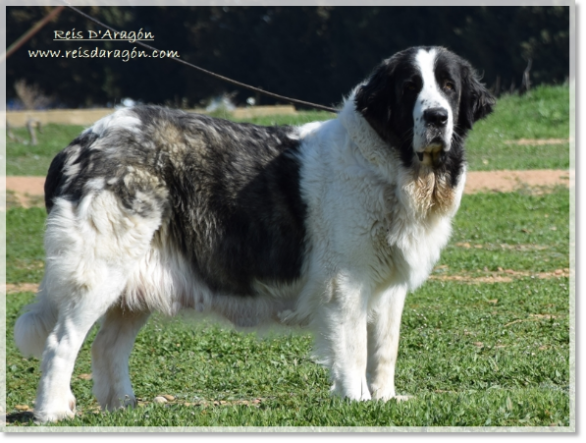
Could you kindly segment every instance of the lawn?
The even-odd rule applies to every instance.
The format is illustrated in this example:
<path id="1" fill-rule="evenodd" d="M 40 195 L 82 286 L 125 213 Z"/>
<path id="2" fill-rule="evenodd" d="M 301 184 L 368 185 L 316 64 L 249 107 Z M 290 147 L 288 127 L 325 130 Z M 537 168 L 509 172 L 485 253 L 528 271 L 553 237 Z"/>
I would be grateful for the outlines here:
<path id="1" fill-rule="evenodd" d="M 565 86 L 541 86 L 520 97 L 516 95 L 506 95 L 499 99 L 494 113 L 477 123 L 470 135 L 467 145 L 469 165 L 471 170 L 533 169 L 569 169 L 569 88 Z M 511 142 L 521 139 L 560 140 L 556 143 L 534 144 L 516 144 Z"/>
<path id="2" fill-rule="evenodd" d="M 50 426 L 145 426 L 176 427 L 209 426 L 417 426 L 570 427 L 569 306 L 569 191 L 558 187 L 546 193 L 519 192 L 466 195 L 454 223 L 454 233 L 429 281 L 407 298 L 403 319 L 396 380 L 398 393 L 414 396 L 407 402 L 350 402 L 329 396 L 328 372 L 311 360 L 311 335 L 300 329 L 267 330 L 260 333 L 234 329 L 225 324 L 196 319 L 189 311 L 178 320 L 155 315 L 139 333 L 130 362 L 130 373 L 139 403 L 138 408 L 102 414 L 92 393 L 90 347 L 97 328 L 92 329 L 76 363 L 72 384 L 79 414 L 72 420 Z M 495 114 L 475 128 L 469 143 L 469 160 L 473 169 L 495 169 L 568 168 L 568 144 L 534 147 L 538 151 L 525 151 L 503 141 L 525 138 L 568 138 L 567 87 L 537 89 L 523 97 L 507 96 L 499 100 Z M 7 398 L 8 428 L 36 426 L 29 419 L 39 377 L 39 360 L 21 357 L 10 335 L 19 312 L 35 295 L 30 292 L 9 292 L 7 296 Z M 7 283 L 39 283 L 44 267 L 42 235 L 46 212 L 41 208 L 14 208 L 7 211 Z M 28 152 L 9 142 L 7 147 L 11 174 L 34 174 Z M 326 116 L 326 112 L 288 117 L 273 117 L 255 121 L 261 124 L 303 122 Z M 63 139 L 50 148 L 64 147 L 80 128 L 49 126 L 45 129 Z M 38 164 L 50 161 L 49 147 L 37 149 Z M 154 403 L 155 396 L 169 395 L 167 404 Z"/>

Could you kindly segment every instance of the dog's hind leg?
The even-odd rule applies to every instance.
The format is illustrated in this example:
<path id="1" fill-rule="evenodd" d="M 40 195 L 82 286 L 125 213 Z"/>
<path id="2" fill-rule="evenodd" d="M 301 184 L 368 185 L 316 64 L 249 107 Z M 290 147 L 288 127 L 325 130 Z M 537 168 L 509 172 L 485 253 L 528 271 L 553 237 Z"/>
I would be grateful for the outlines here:
<path id="1" fill-rule="evenodd" d="M 405 398 L 396 396 L 395 387 L 395 369 L 397 357 L 402 313 L 407 290 L 407 286 L 394 286 L 379 294 L 373 300 L 369 312 L 368 335 L 368 370 L 369 388 L 373 399 L 379 399 L 384 401 L 394 398 L 400 400 Z"/>
<path id="2" fill-rule="evenodd" d="M 70 388 L 70 382 L 78 352 L 88 332 L 96 321 L 102 316 L 109 306 L 119 295 L 124 288 L 125 280 L 112 272 L 101 284 L 91 290 L 80 288 L 69 292 L 70 298 L 60 306 L 56 324 L 47 339 L 42 359 L 41 371 L 42 373 L 37 395 L 35 410 L 35 417 L 39 422 L 57 421 L 61 419 L 73 417 L 75 410 L 75 398 Z"/>
<path id="3" fill-rule="evenodd" d="M 96 321 L 114 305 L 118 304 L 130 275 L 147 252 L 154 233 L 160 223 L 160 215 L 155 212 L 149 218 L 125 208 L 113 193 L 106 191 L 89 193 L 80 201 L 75 203 L 62 198 L 56 199 L 47 220 L 45 247 L 47 255 L 43 293 L 47 303 L 55 309 L 56 322 L 46 341 L 41 364 L 42 374 L 38 390 L 34 416 L 41 422 L 54 421 L 74 416 L 75 398 L 70 388 L 70 380 L 78 352 L 88 332 Z"/>
<path id="4" fill-rule="evenodd" d="M 136 402 L 129 375 L 128 360 L 133 347 L 136 336 L 149 317 L 149 312 L 136 312 L 125 310 L 118 304 L 109 309 L 105 316 L 100 330 L 92 346 L 92 375 L 94 384 L 93 390 L 103 410 L 111 410 L 126 406 L 134 406 Z"/>

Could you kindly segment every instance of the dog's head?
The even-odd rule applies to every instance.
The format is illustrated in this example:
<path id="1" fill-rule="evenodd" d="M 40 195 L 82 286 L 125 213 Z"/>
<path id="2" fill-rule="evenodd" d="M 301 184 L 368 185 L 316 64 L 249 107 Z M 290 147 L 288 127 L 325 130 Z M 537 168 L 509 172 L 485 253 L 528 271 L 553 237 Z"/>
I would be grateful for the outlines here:
<path id="1" fill-rule="evenodd" d="M 401 159 L 407 167 L 417 161 L 435 167 L 440 166 L 455 145 L 461 151 L 461 141 L 474 122 L 490 113 L 495 102 L 494 98 L 480 82 L 477 74 L 467 61 L 441 47 L 414 47 L 398 53 L 383 62 L 368 80 L 357 89 L 355 96 L 356 108 L 381 138 L 400 151 Z"/>

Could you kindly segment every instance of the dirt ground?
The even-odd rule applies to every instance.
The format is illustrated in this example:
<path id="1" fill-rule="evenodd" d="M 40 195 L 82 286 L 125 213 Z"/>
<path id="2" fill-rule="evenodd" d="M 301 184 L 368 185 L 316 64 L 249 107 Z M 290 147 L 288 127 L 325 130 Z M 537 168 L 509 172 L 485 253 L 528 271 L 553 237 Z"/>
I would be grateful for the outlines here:
<path id="1" fill-rule="evenodd" d="M 509 192 L 519 189 L 529 189 L 541 193 L 549 188 L 561 185 L 568 187 L 570 182 L 570 173 L 565 170 L 538 170 L 516 171 L 502 170 L 504 171 L 474 171 L 467 174 L 465 193 L 490 192 Z M 43 204 L 43 189 L 45 178 L 40 177 L 6 176 L 6 187 L 9 192 L 8 200 L 13 199 L 22 206 L 27 207 Z"/>
<path id="2" fill-rule="evenodd" d="M 515 190 L 527 188 L 539 191 L 543 191 L 556 186 L 564 186 L 569 187 L 570 183 L 570 173 L 566 170 L 529 170 L 519 171 L 503 170 L 501 171 L 472 171 L 467 174 L 467 179 L 465 193 L 471 194 L 483 191 L 502 192 L 511 192 Z"/>

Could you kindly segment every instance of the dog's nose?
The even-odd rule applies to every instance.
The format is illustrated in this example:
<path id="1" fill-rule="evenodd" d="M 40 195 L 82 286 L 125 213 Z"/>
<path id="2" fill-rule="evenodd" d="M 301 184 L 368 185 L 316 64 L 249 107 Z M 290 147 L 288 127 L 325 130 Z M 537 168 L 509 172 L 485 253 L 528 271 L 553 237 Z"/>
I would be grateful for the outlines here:
<path id="1" fill-rule="evenodd" d="M 448 113 L 446 109 L 442 108 L 429 108 L 424 111 L 423 115 L 425 122 L 431 125 L 438 127 L 442 127 L 446 125 L 448 118 Z"/>

